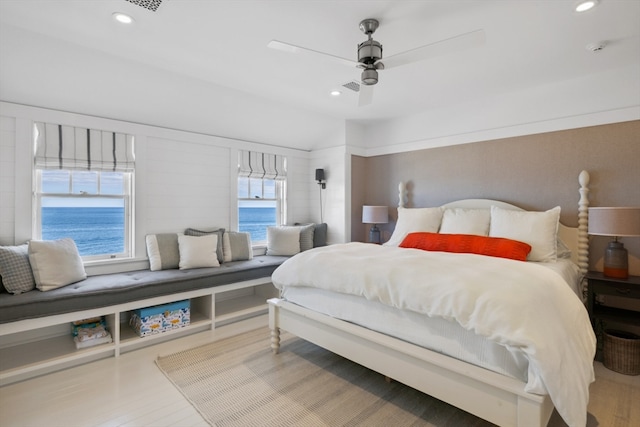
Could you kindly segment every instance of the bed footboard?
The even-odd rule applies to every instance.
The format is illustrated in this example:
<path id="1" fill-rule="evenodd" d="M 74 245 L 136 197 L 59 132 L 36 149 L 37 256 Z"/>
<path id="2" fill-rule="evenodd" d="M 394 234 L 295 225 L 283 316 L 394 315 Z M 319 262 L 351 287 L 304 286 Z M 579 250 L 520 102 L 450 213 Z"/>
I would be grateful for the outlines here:
<path id="1" fill-rule="evenodd" d="M 280 346 L 280 329 L 284 330 L 373 370 L 500 426 L 546 426 L 554 408 L 549 397 L 531 394 L 524 391 L 525 383 L 449 357 L 368 329 L 315 312 L 280 299 L 269 299 L 269 324 L 271 331 L 271 349 L 277 354 Z"/>

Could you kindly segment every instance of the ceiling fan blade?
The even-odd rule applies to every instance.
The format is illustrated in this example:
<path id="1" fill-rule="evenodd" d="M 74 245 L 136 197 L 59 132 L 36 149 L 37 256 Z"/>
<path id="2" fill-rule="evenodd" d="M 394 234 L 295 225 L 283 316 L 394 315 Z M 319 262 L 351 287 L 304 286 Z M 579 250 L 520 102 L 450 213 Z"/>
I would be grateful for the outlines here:
<path id="1" fill-rule="evenodd" d="M 374 85 L 367 85 L 361 84 L 360 87 L 359 93 L 358 106 L 361 107 L 371 104 L 373 99 L 373 95 Z"/>
<path id="2" fill-rule="evenodd" d="M 360 64 L 356 61 L 355 61 L 310 49 L 297 46 L 287 43 L 276 40 L 272 40 L 266 45 L 270 48 L 290 53 L 311 55 L 317 57 L 318 55 L 326 58 L 343 64 L 352 67 L 356 67 Z"/>
<path id="3" fill-rule="evenodd" d="M 439 41 L 381 59 L 385 69 L 396 67 L 438 56 L 481 46 L 485 43 L 485 34 L 484 30 L 480 29 L 467 33 L 463 34 Z"/>

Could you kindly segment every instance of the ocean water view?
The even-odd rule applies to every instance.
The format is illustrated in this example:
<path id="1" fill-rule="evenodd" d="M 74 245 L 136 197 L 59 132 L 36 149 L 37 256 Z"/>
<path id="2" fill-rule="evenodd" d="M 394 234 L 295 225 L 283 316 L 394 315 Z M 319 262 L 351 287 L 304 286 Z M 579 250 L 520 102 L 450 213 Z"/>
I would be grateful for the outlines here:
<path id="1" fill-rule="evenodd" d="M 47 240 L 52 240 L 69 237 L 74 240 L 81 256 L 88 256 L 100 254 L 118 254 L 124 252 L 124 208 L 118 207 L 42 207 L 42 239 Z"/>
<path id="2" fill-rule="evenodd" d="M 69 237 L 75 241 L 81 256 L 88 256 L 106 254 L 118 254 L 124 252 L 124 208 L 102 207 L 88 207 L 84 208 L 72 207 L 42 207 L 42 239 L 47 240 L 52 240 Z M 275 216 L 275 208 L 253 207 L 240 207 L 239 212 L 239 231 L 250 232 L 252 241 L 266 241 L 266 226 L 276 225 Z"/>
<path id="3" fill-rule="evenodd" d="M 276 225 L 276 207 L 239 207 L 239 231 L 250 233 L 252 242 L 265 241 L 267 240 L 267 227 Z"/>

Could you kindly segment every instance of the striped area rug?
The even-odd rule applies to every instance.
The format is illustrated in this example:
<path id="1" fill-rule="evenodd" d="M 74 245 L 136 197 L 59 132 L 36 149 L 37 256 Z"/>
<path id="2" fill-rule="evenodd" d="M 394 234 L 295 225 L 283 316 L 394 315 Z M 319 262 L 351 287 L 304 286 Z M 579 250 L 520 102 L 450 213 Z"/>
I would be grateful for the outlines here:
<path id="1" fill-rule="evenodd" d="M 379 374 L 287 333 L 282 333 L 281 350 L 277 356 L 270 351 L 269 329 L 263 328 L 168 356 L 158 357 L 156 364 L 212 426 L 391 426 L 488 426 L 492 424 L 397 382 L 388 382 Z"/>

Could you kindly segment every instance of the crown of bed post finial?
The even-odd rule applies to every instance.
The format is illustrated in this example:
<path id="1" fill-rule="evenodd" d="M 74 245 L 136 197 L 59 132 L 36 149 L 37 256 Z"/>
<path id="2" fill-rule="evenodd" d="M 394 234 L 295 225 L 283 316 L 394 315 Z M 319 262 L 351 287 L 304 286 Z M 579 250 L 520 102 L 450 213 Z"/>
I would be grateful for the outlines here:
<path id="1" fill-rule="evenodd" d="M 583 277 L 587 273 L 589 266 L 589 253 L 588 230 L 588 212 L 589 202 L 588 197 L 589 189 L 588 187 L 590 179 L 589 173 L 584 169 L 579 175 L 579 181 L 580 187 L 579 191 L 580 195 L 578 210 L 578 245 L 577 243 L 578 252 L 577 256 L 580 272 Z M 586 301 L 586 281 L 582 280 L 583 292 L 583 297 Z"/>
<path id="2" fill-rule="evenodd" d="M 405 184 L 404 182 L 400 182 L 398 186 L 398 199 L 399 197 L 398 207 L 404 207 L 405 203 L 406 189 Z"/>

